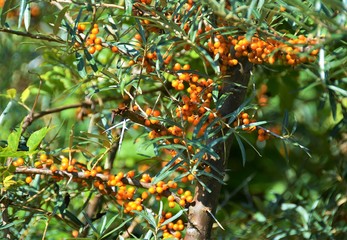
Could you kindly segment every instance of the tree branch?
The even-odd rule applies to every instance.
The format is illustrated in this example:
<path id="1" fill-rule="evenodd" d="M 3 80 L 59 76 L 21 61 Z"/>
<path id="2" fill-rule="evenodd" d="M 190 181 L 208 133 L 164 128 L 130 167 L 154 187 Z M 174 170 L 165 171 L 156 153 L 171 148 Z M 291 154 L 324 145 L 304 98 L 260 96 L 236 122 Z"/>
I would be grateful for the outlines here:
<path id="1" fill-rule="evenodd" d="M 0 27 L 0 32 L 3 32 L 11 34 L 17 35 L 34 39 L 38 40 L 42 40 L 51 42 L 62 43 L 66 43 L 66 41 L 60 38 L 56 37 L 54 37 L 42 34 L 33 34 L 28 32 L 18 31 L 7 28 Z"/>
<path id="2" fill-rule="evenodd" d="M 70 178 L 89 179 L 93 179 L 97 180 L 98 179 L 105 182 L 108 181 L 108 176 L 100 173 L 96 174 L 95 178 L 91 177 L 90 176 L 86 177 L 83 172 L 71 172 L 58 170 L 54 172 L 48 169 L 43 169 L 28 167 L 17 167 L 15 171 L 15 173 L 20 174 L 37 174 L 53 176 L 60 176 L 66 178 Z M 152 186 L 152 184 L 139 181 L 139 180 L 124 177 L 122 180 L 123 183 L 126 184 L 147 189 Z"/>
<path id="3" fill-rule="evenodd" d="M 201 240 L 210 239 L 211 235 L 212 226 L 215 221 L 213 217 L 215 215 L 222 184 L 214 178 L 207 176 L 203 176 L 198 179 L 204 184 L 198 182 L 195 189 L 195 194 L 193 202 L 189 208 L 188 218 L 189 220 L 186 233 L 185 240 Z M 220 95 L 228 92 L 229 96 L 224 103 L 220 111 L 223 116 L 225 116 L 233 112 L 241 105 L 244 100 L 247 90 L 252 64 L 245 60 L 240 62 L 239 66 L 229 69 L 230 75 L 223 80 L 223 87 Z M 214 151 L 218 154 L 219 159 L 215 159 L 211 157 L 207 160 L 213 164 L 213 168 L 212 175 L 219 176 L 224 175 L 225 167 L 229 157 L 229 153 L 231 145 L 231 139 L 229 139 L 224 142 L 219 143 L 213 147 Z M 223 132 L 221 132 L 216 136 L 210 139 L 208 144 L 218 138 L 223 137 Z"/>

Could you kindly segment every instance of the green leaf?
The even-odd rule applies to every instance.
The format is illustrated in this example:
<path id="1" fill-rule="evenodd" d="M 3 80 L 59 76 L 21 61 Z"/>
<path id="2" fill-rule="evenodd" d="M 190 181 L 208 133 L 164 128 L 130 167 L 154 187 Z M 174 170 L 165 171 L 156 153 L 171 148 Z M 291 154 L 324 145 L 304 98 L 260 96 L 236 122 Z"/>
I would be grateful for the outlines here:
<path id="1" fill-rule="evenodd" d="M 91 227 L 95 234 L 99 237 L 98 231 L 95 227 L 92 221 L 88 215 L 84 210 L 82 213 L 89 226 Z"/>
<path id="2" fill-rule="evenodd" d="M 66 12 L 69 8 L 71 6 L 67 5 L 59 12 L 59 13 L 57 18 L 54 24 L 53 30 L 53 34 L 56 35 L 58 34 L 60 26 L 61 26 L 61 23 L 64 17 Z"/>
<path id="3" fill-rule="evenodd" d="M 21 135 L 21 130 L 19 131 L 18 129 L 16 132 L 16 130 L 12 132 L 11 133 L 8 138 L 8 145 L 6 149 L 7 149 L 14 152 L 17 151 Z"/>
<path id="4" fill-rule="evenodd" d="M 79 74 L 82 78 L 86 78 L 87 77 L 87 73 L 86 73 L 84 61 L 83 57 L 80 53 L 76 52 L 77 65 L 77 69 Z"/>
<path id="5" fill-rule="evenodd" d="M 152 213 L 153 212 L 147 209 L 142 210 L 144 211 L 132 211 L 135 213 L 139 216 L 143 217 L 150 225 L 154 230 L 157 226 L 156 221 Z"/>
<path id="6" fill-rule="evenodd" d="M 29 152 L 36 150 L 36 149 L 40 144 L 42 140 L 43 140 L 47 133 L 50 129 L 47 127 L 45 127 L 41 129 L 36 131 L 30 135 L 29 139 L 27 141 L 27 145 L 29 149 Z"/>
<path id="7" fill-rule="evenodd" d="M 84 49 L 84 52 L 86 57 L 94 72 L 97 72 L 98 70 L 95 60 L 91 54 L 89 53 L 87 49 Z"/>
<path id="8" fill-rule="evenodd" d="M 27 32 L 29 29 L 31 18 L 30 3 L 28 3 L 25 8 L 24 15 L 24 25 Z"/>
<path id="9" fill-rule="evenodd" d="M 241 139 L 240 138 L 236 133 L 235 136 L 235 137 L 237 141 L 240 148 L 241 153 L 242 157 L 243 166 L 245 166 L 246 159 L 246 155 L 245 148 L 243 144 Z"/>
<path id="10" fill-rule="evenodd" d="M 25 101 L 26 101 L 30 94 L 30 87 L 27 87 L 22 93 L 20 99 L 23 104 Z"/>
<path id="11" fill-rule="evenodd" d="M 25 222 L 24 218 L 23 220 L 14 221 L 8 224 L 6 224 L 0 227 L 0 231 L 1 231 L 8 228 L 12 227 L 14 225 L 19 225 L 21 223 Z"/>
<path id="12" fill-rule="evenodd" d="M 15 176 L 14 175 L 10 175 L 6 177 L 5 178 L 3 181 L 4 188 L 7 189 L 13 185 L 15 185 L 17 182 L 11 179 Z"/>
<path id="13" fill-rule="evenodd" d="M 111 224 L 112 223 L 113 223 L 116 218 L 120 216 L 117 215 L 110 220 L 108 222 L 106 230 L 107 233 L 106 234 L 101 236 L 101 240 L 102 239 L 107 237 L 116 231 L 121 229 L 124 225 L 128 223 L 128 222 L 133 220 L 133 218 L 130 218 L 124 221 L 115 228 L 113 228 L 108 232 L 109 228 L 110 230 Z"/>
<path id="14" fill-rule="evenodd" d="M 5 92 L 7 92 L 7 96 L 11 99 L 14 99 L 16 97 L 16 93 L 17 93 L 16 89 L 12 88 L 10 89 L 9 89 Z"/>
<path id="15" fill-rule="evenodd" d="M 177 219 L 183 214 L 184 210 L 180 210 L 180 211 L 175 214 L 175 215 L 170 218 L 166 220 L 162 223 L 161 222 L 161 226 L 163 226 L 171 222 L 172 222 Z"/>
<path id="16" fill-rule="evenodd" d="M 18 28 L 20 28 L 23 20 L 24 15 L 27 5 L 27 0 L 21 0 L 19 15 L 18 22 Z"/>
<path id="17" fill-rule="evenodd" d="M 132 0 L 125 0 L 125 5 L 126 15 L 131 16 L 132 14 Z"/>

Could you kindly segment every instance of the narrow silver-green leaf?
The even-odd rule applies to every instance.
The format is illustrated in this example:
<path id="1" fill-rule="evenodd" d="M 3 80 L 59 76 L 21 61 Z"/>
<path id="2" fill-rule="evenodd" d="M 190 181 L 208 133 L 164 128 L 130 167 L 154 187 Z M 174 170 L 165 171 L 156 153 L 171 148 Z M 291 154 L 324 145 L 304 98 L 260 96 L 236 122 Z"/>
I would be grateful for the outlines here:
<path id="1" fill-rule="evenodd" d="M 56 35 L 58 34 L 59 30 L 60 27 L 63 19 L 67 10 L 69 9 L 69 5 L 68 5 L 64 7 L 59 13 L 54 25 L 53 30 L 53 34 Z"/>
<path id="2" fill-rule="evenodd" d="M 31 18 L 31 16 L 30 3 L 28 3 L 25 8 L 24 13 L 24 26 L 27 32 L 29 29 Z"/>
<path id="3" fill-rule="evenodd" d="M 25 10 L 27 6 L 27 0 L 21 0 L 19 15 L 18 20 L 18 28 L 20 28 L 23 20 Z"/>

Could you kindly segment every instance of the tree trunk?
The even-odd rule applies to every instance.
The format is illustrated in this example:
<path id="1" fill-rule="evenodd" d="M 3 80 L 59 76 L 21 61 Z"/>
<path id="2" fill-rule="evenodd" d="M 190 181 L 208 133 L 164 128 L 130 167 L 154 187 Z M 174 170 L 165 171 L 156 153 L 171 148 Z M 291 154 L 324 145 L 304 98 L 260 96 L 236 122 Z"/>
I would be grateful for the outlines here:
<path id="1" fill-rule="evenodd" d="M 203 187 L 200 183 L 197 183 L 195 190 L 194 200 L 188 210 L 188 224 L 186 232 L 185 240 L 199 240 L 210 239 L 212 226 L 214 221 L 214 217 L 218 204 L 218 200 L 222 185 L 217 179 L 206 176 L 203 176 L 198 179 L 205 184 L 207 188 Z M 239 66 L 231 69 L 230 73 L 226 75 L 221 93 L 231 93 L 225 101 L 220 111 L 223 117 L 233 112 L 243 103 L 247 90 L 248 83 L 250 78 L 250 72 L 252 68 L 252 64 L 245 60 L 239 64 Z M 218 172 L 223 174 L 221 177 L 216 171 L 212 171 L 212 173 L 220 178 L 223 178 L 226 164 L 228 160 L 231 143 L 231 139 L 226 140 L 228 141 L 222 142 L 214 146 L 214 151 L 219 155 L 219 159 L 214 159 L 211 158 L 207 161 L 213 162 L 213 165 Z M 211 140 L 212 141 L 217 138 L 222 137 L 222 132 Z"/>

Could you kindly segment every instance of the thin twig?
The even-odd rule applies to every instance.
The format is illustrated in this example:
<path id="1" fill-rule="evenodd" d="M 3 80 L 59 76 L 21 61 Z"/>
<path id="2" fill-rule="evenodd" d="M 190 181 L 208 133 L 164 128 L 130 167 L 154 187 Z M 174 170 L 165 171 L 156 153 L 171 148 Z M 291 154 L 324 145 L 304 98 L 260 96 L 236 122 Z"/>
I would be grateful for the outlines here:
<path id="1" fill-rule="evenodd" d="M 62 39 L 57 37 L 58 36 L 50 36 L 43 34 L 37 33 L 39 34 L 33 34 L 28 32 L 18 31 L 7 28 L 0 27 L 0 32 L 5 32 L 11 34 L 17 35 L 34 39 L 38 40 L 42 40 L 52 42 L 61 43 L 65 43 L 66 41 Z"/>
<path id="2" fill-rule="evenodd" d="M 90 3 L 84 2 L 86 3 L 80 2 L 79 2 L 68 0 L 57 0 L 55 1 L 51 1 L 52 4 L 56 2 L 57 3 L 76 4 L 74 5 L 87 6 L 99 7 L 106 8 L 114 8 L 123 10 L 125 9 L 124 6 L 116 5 L 117 4 L 100 3 Z"/>
<path id="3" fill-rule="evenodd" d="M 97 179 L 103 181 L 108 181 L 108 176 L 100 173 L 96 174 L 95 178 L 88 176 L 87 178 L 84 173 L 85 172 L 70 172 L 58 170 L 54 172 L 53 172 L 49 169 L 43 169 L 28 167 L 17 167 L 15 171 L 15 173 L 20 174 L 38 174 L 52 176 L 59 176 L 67 178 L 71 178 L 88 179 Z M 147 189 L 152 186 L 152 185 L 153 184 L 149 183 L 142 182 L 138 180 L 130 178 L 123 178 L 122 181 L 125 184 L 131 185 Z"/>

